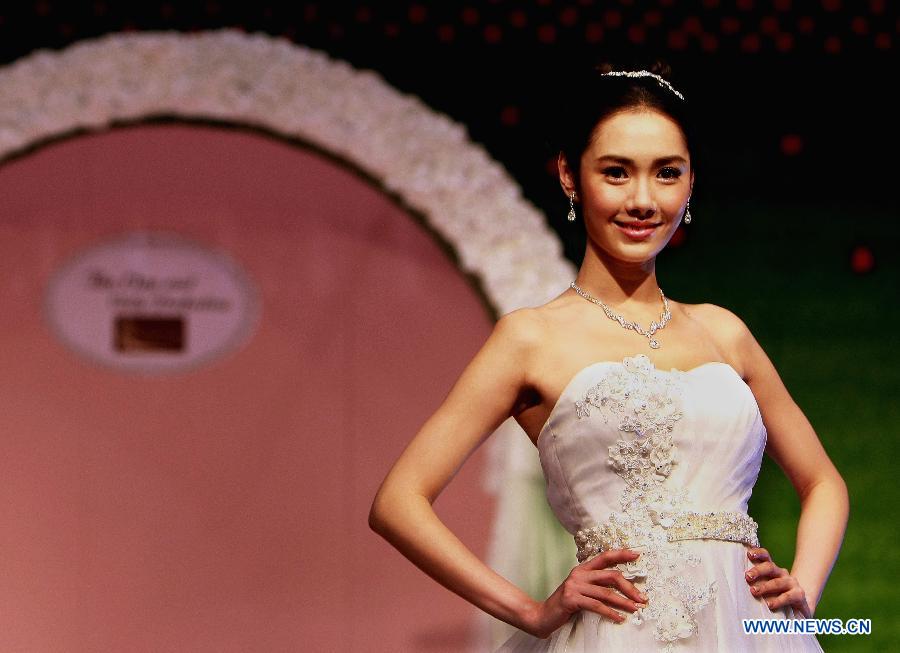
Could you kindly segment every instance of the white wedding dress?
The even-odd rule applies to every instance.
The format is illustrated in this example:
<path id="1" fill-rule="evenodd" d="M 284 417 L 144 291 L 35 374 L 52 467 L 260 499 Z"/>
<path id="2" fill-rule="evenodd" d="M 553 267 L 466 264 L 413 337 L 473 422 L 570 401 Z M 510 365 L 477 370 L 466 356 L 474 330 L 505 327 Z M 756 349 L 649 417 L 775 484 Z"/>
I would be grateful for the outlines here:
<path id="1" fill-rule="evenodd" d="M 753 565 L 746 555 L 747 547 L 757 544 L 757 526 L 745 510 L 758 474 L 767 436 L 754 394 L 732 366 L 723 362 L 709 362 L 687 371 L 657 369 L 645 354 L 637 354 L 620 361 L 595 362 L 581 369 L 567 384 L 538 437 L 538 451 L 547 486 L 547 499 L 557 518 L 574 538 L 581 562 L 609 548 L 632 548 L 643 553 L 636 562 L 618 566 L 649 598 L 648 605 L 620 624 L 583 609 L 545 640 L 517 630 L 496 653 L 698 652 L 822 651 L 812 634 L 744 634 L 742 618 L 792 619 L 791 608 L 771 611 L 763 600 L 752 596 L 743 573 Z"/>

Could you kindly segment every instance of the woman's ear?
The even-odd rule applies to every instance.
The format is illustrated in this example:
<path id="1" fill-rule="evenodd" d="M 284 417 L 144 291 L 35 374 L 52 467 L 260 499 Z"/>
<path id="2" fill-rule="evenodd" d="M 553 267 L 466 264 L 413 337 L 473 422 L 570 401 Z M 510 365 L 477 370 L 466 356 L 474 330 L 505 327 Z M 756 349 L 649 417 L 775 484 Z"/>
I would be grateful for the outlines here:
<path id="1" fill-rule="evenodd" d="M 576 186 L 573 174 L 569 166 L 566 158 L 562 151 L 558 153 L 558 170 L 560 182 L 562 188 L 567 197 L 571 196 L 572 192 L 576 190 Z"/>

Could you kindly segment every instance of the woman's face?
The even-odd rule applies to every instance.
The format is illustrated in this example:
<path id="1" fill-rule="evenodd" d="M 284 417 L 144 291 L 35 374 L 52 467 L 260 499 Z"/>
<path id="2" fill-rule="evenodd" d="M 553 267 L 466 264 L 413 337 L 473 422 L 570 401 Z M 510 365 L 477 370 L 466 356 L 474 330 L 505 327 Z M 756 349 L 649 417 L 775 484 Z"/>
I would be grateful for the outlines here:
<path id="1" fill-rule="evenodd" d="M 595 128 L 593 138 L 581 157 L 580 202 L 589 238 L 611 257 L 628 262 L 643 262 L 656 256 L 668 242 L 678 227 L 693 187 L 693 174 L 683 132 L 675 121 L 660 112 L 648 109 L 626 111 L 607 117 Z M 572 178 L 563 160 L 559 169 L 564 189 L 570 190 Z M 627 230 L 626 225 L 640 225 L 653 228 L 632 231 Z"/>

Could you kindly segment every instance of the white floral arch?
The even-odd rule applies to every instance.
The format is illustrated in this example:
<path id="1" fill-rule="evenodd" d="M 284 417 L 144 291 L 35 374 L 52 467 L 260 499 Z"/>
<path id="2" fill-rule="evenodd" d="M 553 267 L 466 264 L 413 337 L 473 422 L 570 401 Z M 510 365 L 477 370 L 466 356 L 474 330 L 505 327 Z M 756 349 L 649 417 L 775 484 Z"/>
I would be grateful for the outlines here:
<path id="1" fill-rule="evenodd" d="M 105 129 L 114 124 L 162 116 L 209 119 L 258 127 L 285 137 L 305 141 L 354 164 L 419 213 L 456 254 L 462 270 L 475 276 L 497 314 L 545 302 L 560 292 L 574 276 L 572 264 L 563 257 L 561 243 L 538 210 L 526 200 L 505 169 L 469 138 L 464 126 L 424 105 L 417 97 L 399 93 L 374 72 L 357 69 L 322 52 L 267 35 L 225 30 L 193 34 L 163 33 L 114 34 L 77 43 L 60 52 L 38 51 L 0 70 L 0 159 L 74 131 Z"/>
<path id="2" fill-rule="evenodd" d="M 541 212 L 523 198 L 519 186 L 481 146 L 471 141 L 464 126 L 424 105 L 418 98 L 398 92 L 373 71 L 359 70 L 324 53 L 269 35 L 222 30 L 189 34 L 173 32 L 113 34 L 75 44 L 59 52 L 38 51 L 0 69 L 0 162 L 65 135 L 160 117 L 212 120 L 259 128 L 289 139 L 305 142 L 359 168 L 423 218 L 427 225 L 455 252 L 460 269 L 474 278 L 497 315 L 548 301 L 566 287 L 576 273 Z M 498 516 L 488 562 L 502 574 L 536 594 L 554 581 L 553 573 L 570 562 L 545 559 L 565 532 L 552 530 L 543 493 L 543 478 L 533 449 L 511 418 L 492 441 L 487 483 L 498 495 Z M 542 510 L 541 529 L 524 545 L 525 526 Z M 495 623 L 494 639 L 502 638 L 503 624 Z"/>

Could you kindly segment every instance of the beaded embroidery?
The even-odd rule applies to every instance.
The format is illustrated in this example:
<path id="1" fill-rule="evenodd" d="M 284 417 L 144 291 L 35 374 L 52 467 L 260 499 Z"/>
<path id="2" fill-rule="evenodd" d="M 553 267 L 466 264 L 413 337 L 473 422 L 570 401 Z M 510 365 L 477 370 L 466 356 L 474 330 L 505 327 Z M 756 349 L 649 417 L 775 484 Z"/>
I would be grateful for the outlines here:
<path id="1" fill-rule="evenodd" d="M 664 643 L 664 652 L 672 651 L 676 641 L 693 636 L 697 632 L 696 613 L 716 598 L 716 582 L 696 583 L 686 577 L 685 567 L 699 565 L 700 558 L 684 546 L 682 540 L 703 537 L 756 543 L 756 522 L 741 513 L 698 513 L 690 511 L 686 488 L 664 485 L 679 457 L 672 435 L 676 424 L 682 417 L 684 372 L 674 369 L 668 372 L 656 369 L 646 354 L 626 358 L 586 392 L 581 400 L 575 402 L 576 418 L 587 419 L 595 409 L 607 423 L 613 422 L 621 432 L 634 434 L 631 438 L 621 437 L 609 449 L 608 463 L 626 483 L 620 498 L 621 510 L 612 513 L 606 523 L 579 531 L 575 536 L 579 563 L 611 548 L 631 548 L 642 553 L 637 561 L 616 565 L 649 598 L 648 606 L 632 614 L 631 623 L 642 624 L 645 619 L 655 622 L 655 638 Z"/>

